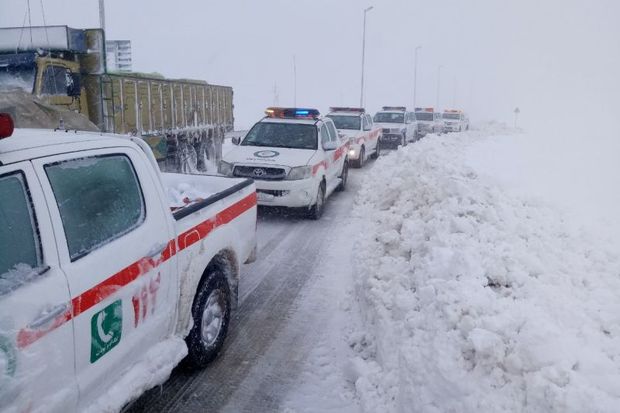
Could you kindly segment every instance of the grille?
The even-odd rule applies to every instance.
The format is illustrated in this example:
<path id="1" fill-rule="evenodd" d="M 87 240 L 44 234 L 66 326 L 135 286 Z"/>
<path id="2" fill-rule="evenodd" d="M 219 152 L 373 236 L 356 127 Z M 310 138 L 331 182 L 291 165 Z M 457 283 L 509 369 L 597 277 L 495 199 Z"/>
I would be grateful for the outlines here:
<path id="1" fill-rule="evenodd" d="M 262 193 L 276 197 L 281 197 L 287 195 L 291 191 L 285 190 L 267 190 L 261 189 L 256 191 L 258 192 L 256 193 Z"/>
<path id="2" fill-rule="evenodd" d="M 242 177 L 251 178 L 257 180 L 281 180 L 285 179 L 286 175 L 286 171 L 281 168 L 262 167 L 240 166 L 235 166 L 233 175 L 238 177 Z"/>
<path id="3" fill-rule="evenodd" d="M 390 133 L 390 129 L 389 128 L 385 128 L 381 131 L 383 131 L 383 133 Z"/>

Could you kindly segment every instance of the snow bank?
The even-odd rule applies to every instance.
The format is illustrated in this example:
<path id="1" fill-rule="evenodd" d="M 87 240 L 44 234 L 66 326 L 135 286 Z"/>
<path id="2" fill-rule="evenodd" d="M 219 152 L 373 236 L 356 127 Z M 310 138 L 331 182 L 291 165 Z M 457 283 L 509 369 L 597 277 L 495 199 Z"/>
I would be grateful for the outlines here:
<path id="1" fill-rule="evenodd" d="M 365 411 L 438 412 L 556 411 L 560 412 L 617 411 L 620 403 L 620 261 L 618 254 L 592 235 L 572 229 L 557 211 L 504 190 L 492 180 L 480 177 L 467 165 L 466 154 L 469 145 L 484 143 L 490 136 L 513 134 L 498 124 L 482 130 L 429 138 L 379 159 L 358 197 L 355 214 L 369 222 L 364 232 L 358 235 L 355 251 L 356 288 L 368 332 L 374 337 L 375 357 L 356 361 L 356 386 Z M 519 134 L 505 139 L 520 139 Z"/>

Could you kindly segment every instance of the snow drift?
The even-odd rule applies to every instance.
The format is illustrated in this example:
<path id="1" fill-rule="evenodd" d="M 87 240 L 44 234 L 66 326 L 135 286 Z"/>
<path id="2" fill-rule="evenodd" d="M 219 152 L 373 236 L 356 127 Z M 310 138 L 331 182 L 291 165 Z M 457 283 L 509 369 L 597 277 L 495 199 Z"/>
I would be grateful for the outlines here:
<path id="1" fill-rule="evenodd" d="M 479 131 L 428 138 L 379 159 L 358 197 L 355 213 L 369 223 L 358 237 L 354 255 L 356 288 L 368 332 L 374 337 L 376 352 L 366 360 L 355 360 L 356 387 L 366 411 L 435 412 L 559 411 L 617 411 L 620 401 L 620 261 L 617 253 L 593 235 L 571 229 L 558 211 L 506 191 L 467 165 L 466 152 L 471 143 L 481 144 L 490 136 L 506 135 L 505 139 L 519 138 L 514 132 L 493 124 Z"/>

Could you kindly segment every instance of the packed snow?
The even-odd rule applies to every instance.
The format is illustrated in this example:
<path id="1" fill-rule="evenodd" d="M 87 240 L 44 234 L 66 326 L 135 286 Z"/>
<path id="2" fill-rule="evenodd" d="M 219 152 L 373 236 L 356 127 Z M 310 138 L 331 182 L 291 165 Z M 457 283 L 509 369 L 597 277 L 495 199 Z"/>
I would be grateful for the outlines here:
<path id="1" fill-rule="evenodd" d="M 174 210 L 185 207 L 208 198 L 210 194 L 197 188 L 191 184 L 186 182 L 180 182 L 173 186 L 167 186 L 170 209 Z"/>
<path id="2" fill-rule="evenodd" d="M 620 258 L 608 239 L 570 220 L 571 210 L 533 196 L 526 183 L 519 183 L 519 173 L 514 171 L 504 176 L 489 175 L 499 169 L 492 166 L 512 163 L 487 151 L 500 143 L 533 142 L 529 135 L 494 123 L 476 131 L 428 138 L 379 159 L 358 196 L 355 214 L 369 224 L 358 234 L 354 254 L 355 286 L 367 334 L 363 341 L 370 352 L 352 361 L 356 390 L 365 412 L 486 412 L 511 411 L 546 412 L 618 411 L 620 399 Z M 513 151 L 505 150 L 503 154 L 508 161 Z M 488 157 L 480 156 L 486 148 Z"/>

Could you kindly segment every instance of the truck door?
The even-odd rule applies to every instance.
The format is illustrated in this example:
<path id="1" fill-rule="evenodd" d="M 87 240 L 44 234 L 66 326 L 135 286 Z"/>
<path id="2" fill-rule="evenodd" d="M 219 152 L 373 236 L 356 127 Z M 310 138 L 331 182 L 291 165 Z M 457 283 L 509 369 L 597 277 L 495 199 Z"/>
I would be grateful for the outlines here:
<path id="1" fill-rule="evenodd" d="M 59 266 L 56 244 L 49 215 L 42 192 L 30 162 L 0 167 L 0 411 L 50 411 L 55 412 L 74 411 L 77 406 L 78 391 L 75 379 L 74 360 L 73 324 L 71 317 L 71 301 L 66 278 Z"/>
<path id="2" fill-rule="evenodd" d="M 338 149 L 330 153 L 331 155 L 328 170 L 328 180 L 331 179 L 332 184 L 340 176 L 346 155 L 346 151 L 347 149 L 345 145 L 348 138 L 341 139 L 332 120 L 327 119 L 325 123 L 327 127 L 330 136 L 330 140 L 338 146 Z"/>
<path id="3" fill-rule="evenodd" d="M 169 213 L 163 199 L 163 192 L 144 154 L 132 148 L 110 148 L 56 156 L 36 161 L 35 166 L 48 202 L 54 228 L 61 236 L 58 246 L 61 266 L 66 274 L 72 298 L 73 319 L 75 328 L 75 366 L 80 395 L 79 410 L 83 409 L 117 383 L 120 377 L 144 357 L 153 346 L 171 335 L 175 315 L 177 290 L 175 250 Z"/>

